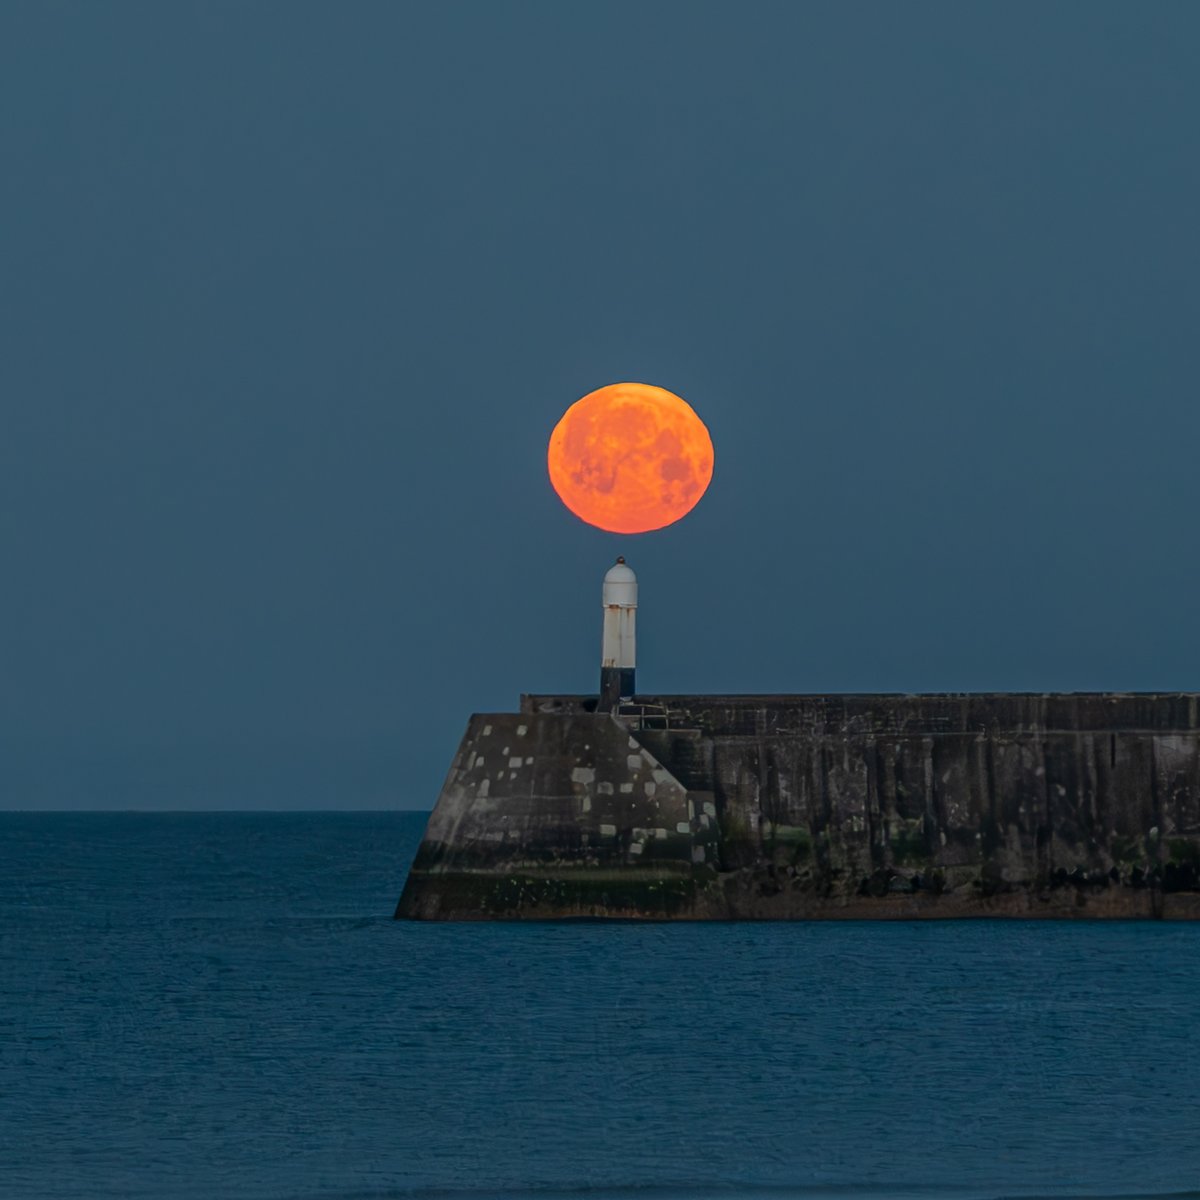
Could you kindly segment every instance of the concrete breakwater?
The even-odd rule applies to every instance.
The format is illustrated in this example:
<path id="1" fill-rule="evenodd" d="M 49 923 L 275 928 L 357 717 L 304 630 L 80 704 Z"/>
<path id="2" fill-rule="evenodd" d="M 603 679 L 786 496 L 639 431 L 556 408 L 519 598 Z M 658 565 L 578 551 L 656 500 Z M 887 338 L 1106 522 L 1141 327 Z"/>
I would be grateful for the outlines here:
<path id="1" fill-rule="evenodd" d="M 601 712 L 596 697 L 524 695 L 519 713 L 472 716 L 433 813 L 395 914 L 400 917 L 435 919 L 551 919 L 564 917 L 714 919 L 893 918 L 999 916 L 1200 918 L 1200 694 L 1009 694 L 748 696 L 640 696 Z"/>

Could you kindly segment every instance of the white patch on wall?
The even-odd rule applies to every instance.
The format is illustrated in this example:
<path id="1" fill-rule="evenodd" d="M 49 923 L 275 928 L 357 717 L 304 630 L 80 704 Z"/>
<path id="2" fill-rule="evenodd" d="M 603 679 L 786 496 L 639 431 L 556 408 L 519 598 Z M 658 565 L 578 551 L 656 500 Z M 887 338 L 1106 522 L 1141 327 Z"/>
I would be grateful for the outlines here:
<path id="1" fill-rule="evenodd" d="M 522 724 L 517 727 L 516 734 L 519 737 L 524 737 L 527 732 L 527 726 Z"/>
<path id="2" fill-rule="evenodd" d="M 610 837 L 615 837 L 617 830 L 615 825 L 609 824 L 600 824 L 599 831 L 601 836 Z"/>
<path id="3" fill-rule="evenodd" d="M 572 782 L 586 785 L 592 783 L 595 778 L 595 768 L 578 766 L 572 769 L 571 776 Z"/>
<path id="4" fill-rule="evenodd" d="M 622 783 L 620 786 L 620 792 L 623 794 L 631 794 L 633 790 L 633 783 Z"/>

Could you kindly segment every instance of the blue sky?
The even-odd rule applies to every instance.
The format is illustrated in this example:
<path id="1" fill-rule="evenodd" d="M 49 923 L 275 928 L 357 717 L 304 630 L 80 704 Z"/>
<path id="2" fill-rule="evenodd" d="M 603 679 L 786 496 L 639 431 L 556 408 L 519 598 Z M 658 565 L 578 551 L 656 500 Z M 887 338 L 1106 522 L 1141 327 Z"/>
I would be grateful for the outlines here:
<path id="1" fill-rule="evenodd" d="M 1200 7 L 1188 3 L 166 4 L 12 3 L 0 9 L 0 807 L 431 807 L 469 712 L 511 710 L 521 691 L 590 691 L 597 686 L 600 578 L 618 552 L 640 575 L 639 685 L 651 691 L 1194 689 L 1200 685 L 1196 623 L 1200 338 Z M 702 504 L 677 527 L 640 537 L 607 536 L 571 518 L 546 481 L 544 443 L 563 409 L 589 390 L 620 379 L 657 383 L 687 398 L 713 433 L 717 473 Z"/>

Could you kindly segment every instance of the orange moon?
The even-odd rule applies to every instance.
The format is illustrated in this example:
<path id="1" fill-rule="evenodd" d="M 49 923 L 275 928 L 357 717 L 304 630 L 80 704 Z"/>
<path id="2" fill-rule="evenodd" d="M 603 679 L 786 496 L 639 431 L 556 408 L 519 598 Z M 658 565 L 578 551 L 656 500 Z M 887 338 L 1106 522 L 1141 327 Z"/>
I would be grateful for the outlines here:
<path id="1" fill-rule="evenodd" d="M 690 512 L 707 489 L 713 474 L 714 450 L 707 428 L 686 401 L 666 389 L 639 383 L 614 383 L 587 394 L 569 408 L 553 430 L 548 446 L 548 466 L 551 483 L 566 507 L 583 521 L 606 531 L 630 534 L 652 531 L 671 524 Z"/>

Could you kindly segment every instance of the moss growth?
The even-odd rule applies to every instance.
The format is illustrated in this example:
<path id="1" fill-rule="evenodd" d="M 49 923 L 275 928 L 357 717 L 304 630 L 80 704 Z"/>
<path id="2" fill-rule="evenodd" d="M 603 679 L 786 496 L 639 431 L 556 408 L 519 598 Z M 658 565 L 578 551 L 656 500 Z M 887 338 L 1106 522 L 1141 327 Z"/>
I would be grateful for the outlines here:
<path id="1" fill-rule="evenodd" d="M 889 838 L 889 845 L 893 859 L 898 864 L 917 866 L 927 865 L 929 857 L 923 832 L 919 829 L 893 829 Z"/>
<path id="2" fill-rule="evenodd" d="M 1188 864 L 1200 870 L 1200 844 L 1190 839 L 1178 838 L 1169 840 L 1167 844 L 1169 861 L 1179 864 Z"/>
<path id="3" fill-rule="evenodd" d="M 812 837 L 807 827 L 779 824 L 769 827 L 767 841 L 772 850 L 772 857 L 786 865 L 796 865 L 812 857 Z"/>
<path id="4" fill-rule="evenodd" d="M 749 826 L 744 814 L 740 812 L 732 811 L 727 809 L 723 814 L 720 821 L 721 834 L 723 839 L 729 842 L 746 842 L 749 838 Z"/>
<path id="5" fill-rule="evenodd" d="M 1140 839 L 1121 835 L 1112 838 L 1109 847 L 1109 851 L 1113 861 L 1119 863 L 1129 863 L 1141 860 L 1145 857 L 1141 844 Z"/>

